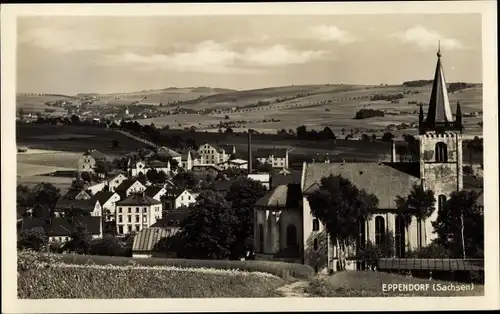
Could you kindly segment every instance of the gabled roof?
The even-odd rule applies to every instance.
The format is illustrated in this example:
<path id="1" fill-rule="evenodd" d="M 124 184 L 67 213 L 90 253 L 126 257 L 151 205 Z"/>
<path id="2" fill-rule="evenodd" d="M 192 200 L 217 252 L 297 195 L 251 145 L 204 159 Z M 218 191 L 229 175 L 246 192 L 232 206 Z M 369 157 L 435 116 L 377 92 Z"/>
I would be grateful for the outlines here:
<path id="1" fill-rule="evenodd" d="M 104 191 L 100 191 L 96 193 L 91 199 L 93 202 L 98 201 L 99 201 L 100 204 L 103 205 L 116 193 L 112 192 Z"/>
<path id="2" fill-rule="evenodd" d="M 161 202 L 146 195 L 140 194 L 132 194 L 132 195 L 123 200 L 120 201 L 115 204 L 120 206 L 125 205 L 131 205 L 148 206 L 161 204 Z"/>
<path id="3" fill-rule="evenodd" d="M 96 235 L 101 233 L 101 217 L 89 216 L 81 216 L 77 217 L 59 217 L 53 218 L 50 225 L 48 226 L 47 231 L 48 236 L 71 236 L 71 233 L 75 231 L 77 225 L 80 224 L 84 226 L 91 235 Z"/>
<path id="4" fill-rule="evenodd" d="M 296 183 L 300 184 L 301 183 L 301 179 L 302 171 L 300 170 L 290 170 L 291 173 L 286 175 L 282 174 L 277 174 L 275 173 L 271 175 L 271 183 L 272 187 L 279 185 L 284 185 L 292 183 Z"/>
<path id="5" fill-rule="evenodd" d="M 170 210 L 159 220 L 154 224 L 150 227 L 178 227 L 180 222 L 189 216 L 190 212 L 189 210 L 183 209 L 173 209 L 175 210 Z"/>
<path id="6" fill-rule="evenodd" d="M 161 239 L 170 237 L 176 233 L 176 231 L 169 228 L 159 227 L 152 227 L 147 228 L 143 229 L 135 235 L 132 247 L 132 252 L 150 252 L 156 249 L 157 244 L 159 243 Z"/>
<path id="7" fill-rule="evenodd" d="M 304 195 L 308 195 L 320 188 L 321 179 L 333 175 L 339 175 L 349 180 L 360 189 L 364 189 L 368 193 L 374 194 L 379 200 L 379 208 L 384 209 L 392 209 L 396 208 L 395 200 L 396 196 L 405 196 L 409 194 L 413 185 L 421 182 L 417 171 L 418 163 L 378 163 L 368 162 L 366 163 L 313 163 L 304 165 L 304 178 L 302 184 L 302 190 Z"/>
<path id="8" fill-rule="evenodd" d="M 451 108 L 449 103 L 447 87 L 445 78 L 441 63 L 441 54 L 442 53 L 438 52 L 438 56 L 432 88 L 428 111 L 426 123 L 439 123 L 452 122 L 453 120 Z"/>
<path id="9" fill-rule="evenodd" d="M 257 158 L 267 158 L 271 156 L 275 157 L 276 158 L 284 158 L 286 157 L 287 149 L 285 148 L 260 148 L 255 151 L 254 156 Z"/>
<path id="10" fill-rule="evenodd" d="M 270 191 L 263 197 L 256 202 L 255 206 L 260 207 L 299 208 L 302 197 L 301 189 L 300 188 L 300 184 L 294 183 L 284 185 L 279 185 Z"/>
<path id="11" fill-rule="evenodd" d="M 57 202 L 55 207 L 55 211 L 65 211 L 69 210 L 78 209 L 84 211 L 91 212 L 93 211 L 96 204 L 96 200 L 91 199 L 81 200 L 74 200 L 61 198 Z"/>
<path id="12" fill-rule="evenodd" d="M 164 146 L 163 146 L 158 149 L 158 154 L 170 157 L 181 157 L 181 154 L 171 149 Z"/>
<path id="13" fill-rule="evenodd" d="M 67 191 L 68 192 L 61 197 L 65 199 L 70 199 L 74 200 L 77 195 L 84 189 L 80 190 L 71 189 Z"/>
<path id="14" fill-rule="evenodd" d="M 192 154 L 191 155 L 191 158 L 199 158 L 202 156 L 196 150 L 190 149 L 185 149 L 180 152 L 180 153 L 182 157 L 182 160 L 186 160 L 188 157 L 188 153 Z"/>
<path id="15" fill-rule="evenodd" d="M 163 188 L 161 187 L 153 186 L 148 186 L 144 192 L 147 195 L 145 196 L 153 197 L 159 193 Z"/>
<path id="16" fill-rule="evenodd" d="M 134 179 L 126 179 L 128 180 L 124 180 L 118 187 L 116 187 L 115 191 L 125 191 L 129 189 L 135 182 L 139 182 L 140 183 L 138 180 Z"/>

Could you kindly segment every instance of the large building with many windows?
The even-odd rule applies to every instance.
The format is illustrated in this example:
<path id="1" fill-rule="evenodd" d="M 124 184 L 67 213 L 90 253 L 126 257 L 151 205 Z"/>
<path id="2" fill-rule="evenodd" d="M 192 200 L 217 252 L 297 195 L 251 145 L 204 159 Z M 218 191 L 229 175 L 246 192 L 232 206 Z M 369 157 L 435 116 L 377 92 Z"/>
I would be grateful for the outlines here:
<path id="1" fill-rule="evenodd" d="M 419 133 L 416 137 L 418 148 L 418 159 L 414 161 L 402 161 L 396 157 L 394 141 L 390 162 L 353 162 L 303 163 L 300 190 L 290 193 L 290 187 L 279 186 L 272 189 L 255 207 L 254 245 L 257 253 L 268 259 L 274 259 L 286 257 L 302 261 L 319 270 L 324 269 L 335 270 L 340 256 L 335 247 L 320 238 L 324 229 L 320 221 L 312 215 L 308 197 L 320 188 L 322 178 L 339 175 L 349 180 L 360 189 L 376 196 L 379 201 L 375 214 L 366 221 L 359 221 L 358 239 L 345 257 L 355 256 L 357 250 L 369 241 L 376 244 L 385 243 L 391 233 L 394 238 L 394 256 L 405 257 L 407 250 L 425 246 L 431 243 L 434 237 L 432 222 L 436 220 L 439 212 L 452 193 L 463 189 L 462 156 L 462 115 L 460 106 L 457 102 L 453 118 L 441 62 L 441 55 L 438 51 L 438 56 L 427 115 L 421 105 L 418 118 L 419 124 Z M 407 197 L 414 185 L 432 190 L 435 195 L 435 210 L 429 218 L 419 224 L 414 218 L 407 228 L 404 219 L 397 211 L 396 197 Z M 320 265 L 318 259 L 310 258 L 321 248 L 319 243 L 328 243 L 328 261 Z M 358 265 L 353 257 L 351 262 L 345 266 L 354 270 Z M 301 193 L 301 201 L 290 201 L 296 193 Z M 300 215 L 295 214 L 299 205 Z"/>
<path id="2" fill-rule="evenodd" d="M 147 228 L 155 223 L 162 218 L 162 202 L 146 195 L 145 193 L 139 193 L 137 194 L 133 194 L 123 200 L 116 203 L 116 217 L 117 235 L 124 235 L 131 232 L 138 232 L 145 228 Z"/>

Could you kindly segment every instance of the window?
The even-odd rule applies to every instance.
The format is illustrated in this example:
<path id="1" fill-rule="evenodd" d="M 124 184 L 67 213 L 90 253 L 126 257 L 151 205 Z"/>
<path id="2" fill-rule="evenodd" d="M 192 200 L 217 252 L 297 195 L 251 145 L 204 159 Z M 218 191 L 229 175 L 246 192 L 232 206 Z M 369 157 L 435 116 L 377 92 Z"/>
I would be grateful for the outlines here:
<path id="1" fill-rule="evenodd" d="M 128 213 L 131 213 L 131 208 L 129 206 L 128 211 Z"/>
<path id="2" fill-rule="evenodd" d="M 135 222 L 138 223 L 140 222 L 140 217 L 136 215 L 135 218 Z"/>
<path id="3" fill-rule="evenodd" d="M 438 210 L 441 211 L 443 210 L 446 203 L 446 196 L 441 194 L 441 195 L 438 196 Z"/>
<path id="4" fill-rule="evenodd" d="M 136 207 L 136 213 L 140 213 L 140 211 L 139 207 Z"/>
<path id="5" fill-rule="evenodd" d="M 263 253 L 264 251 L 264 229 L 262 224 L 259 224 L 258 228 L 259 232 L 258 238 L 259 240 L 259 252 Z"/>
<path id="6" fill-rule="evenodd" d="M 129 224 L 131 221 L 132 223 L 132 218 L 129 214 L 128 219 Z"/>
<path id="7" fill-rule="evenodd" d="M 293 225 L 291 224 L 287 226 L 286 239 L 286 245 L 289 246 L 295 247 L 297 244 L 297 236 L 296 227 Z"/>
<path id="8" fill-rule="evenodd" d="M 316 251 L 318 250 L 318 240 L 316 239 L 314 239 L 313 244 L 313 250 Z"/>
<path id="9" fill-rule="evenodd" d="M 312 224 L 313 222 L 313 231 L 318 231 L 319 229 L 319 222 L 318 218 L 314 218 Z"/>
<path id="10" fill-rule="evenodd" d="M 188 196 L 188 200 L 191 200 L 191 196 Z"/>
<path id="11" fill-rule="evenodd" d="M 385 238 L 385 219 L 381 216 L 377 216 L 375 219 L 375 244 L 379 246 L 380 245 L 384 242 Z"/>
<path id="12" fill-rule="evenodd" d="M 398 215 L 395 219 L 395 251 L 396 257 L 400 258 L 404 258 L 405 256 L 405 225 L 404 218 Z"/>
<path id="13" fill-rule="evenodd" d="M 137 226 L 136 224 L 135 229 L 137 232 L 140 230 L 140 226 L 138 225 Z"/>
<path id="14" fill-rule="evenodd" d="M 181 196 L 181 200 L 182 202 L 184 198 L 182 197 L 184 196 Z"/>
<path id="15" fill-rule="evenodd" d="M 118 226 L 118 232 L 119 234 L 123 234 L 124 232 L 124 230 L 123 226 L 119 225 L 121 226 Z"/>
<path id="16" fill-rule="evenodd" d="M 143 216 L 143 222 L 147 222 L 147 216 Z"/>
<path id="17" fill-rule="evenodd" d="M 122 223 L 122 215 L 118 215 L 118 222 L 121 223 Z"/>
<path id="18" fill-rule="evenodd" d="M 435 146 L 435 156 L 436 154 L 435 161 L 438 162 L 446 162 L 448 161 L 447 146 L 446 144 L 442 142 L 438 142 Z"/>
<path id="19" fill-rule="evenodd" d="M 120 207 L 118 207 L 118 213 L 122 213 L 122 208 Z"/>

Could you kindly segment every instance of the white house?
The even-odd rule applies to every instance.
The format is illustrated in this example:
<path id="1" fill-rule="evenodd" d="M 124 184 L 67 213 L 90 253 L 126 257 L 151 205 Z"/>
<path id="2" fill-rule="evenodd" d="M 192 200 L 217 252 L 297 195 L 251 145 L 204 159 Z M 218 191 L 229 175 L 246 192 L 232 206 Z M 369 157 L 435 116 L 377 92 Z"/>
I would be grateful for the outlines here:
<path id="1" fill-rule="evenodd" d="M 235 152 L 233 145 L 233 151 L 227 151 L 223 148 L 212 144 L 207 143 L 199 147 L 198 152 L 202 159 L 205 164 L 213 164 L 217 165 L 226 161 L 230 158 L 231 154 Z"/>
<path id="2" fill-rule="evenodd" d="M 248 162 L 247 160 L 239 159 L 231 159 L 233 160 L 228 160 L 222 163 L 221 163 L 217 165 L 223 169 L 248 169 Z"/>
<path id="3" fill-rule="evenodd" d="M 94 195 L 93 200 L 94 200 L 98 201 L 101 205 L 104 217 L 105 216 L 105 221 L 115 220 L 115 211 L 116 201 L 117 203 L 120 199 L 120 195 L 118 193 L 105 191 L 101 191 Z M 108 215 L 106 215 L 105 211 L 109 211 Z"/>
<path id="4" fill-rule="evenodd" d="M 144 192 L 146 195 L 150 197 L 159 201 L 160 201 L 162 196 L 164 196 L 167 192 L 167 190 L 163 187 L 153 186 L 149 186 Z"/>
<path id="5" fill-rule="evenodd" d="M 181 163 L 178 163 L 180 167 L 186 170 L 190 170 L 195 166 L 200 165 L 204 163 L 204 159 L 203 156 L 196 151 L 191 149 L 187 149 L 181 153 Z"/>
<path id="6" fill-rule="evenodd" d="M 181 207 L 187 207 L 191 204 L 196 202 L 196 198 L 198 197 L 199 193 L 197 193 L 190 191 L 186 189 L 176 197 L 175 201 L 175 205 L 174 209 L 177 209 Z"/>
<path id="7" fill-rule="evenodd" d="M 99 192 L 104 190 L 107 186 L 107 182 L 106 181 L 102 181 L 104 182 L 95 183 L 86 187 L 86 191 L 89 191 L 91 195 L 92 196 L 93 196 Z"/>
<path id="8" fill-rule="evenodd" d="M 69 218 L 69 219 L 65 217 L 53 218 L 50 224 L 45 226 L 45 229 L 47 233 L 49 242 L 54 242 L 56 241 L 62 243 L 69 241 L 73 232 L 78 224 L 81 224 L 85 226 L 87 231 L 93 239 L 97 239 L 102 238 L 102 234 L 103 234 L 101 217 L 97 216 L 80 216 L 78 217 L 73 217 Z"/>
<path id="9" fill-rule="evenodd" d="M 105 161 L 107 160 L 107 156 L 102 153 L 101 152 L 94 149 L 90 149 L 92 150 L 89 150 L 81 156 L 78 160 L 77 164 L 77 168 L 78 172 L 94 172 L 94 169 L 97 163 L 101 161 Z"/>
<path id="10" fill-rule="evenodd" d="M 259 149 L 253 154 L 259 162 L 263 164 L 270 164 L 274 168 L 289 168 L 288 155 L 288 148 L 277 148 L 275 149 Z"/>
<path id="11" fill-rule="evenodd" d="M 127 178 L 124 174 L 120 173 L 108 179 L 108 183 L 109 191 L 114 192 L 117 187 L 124 181 L 128 179 Z"/>
<path id="12" fill-rule="evenodd" d="M 120 236 L 131 232 L 138 232 L 150 226 L 162 218 L 162 203 L 159 201 L 144 194 L 134 194 L 116 203 L 116 216 L 117 232 Z"/>
<path id="13" fill-rule="evenodd" d="M 146 186 L 141 183 L 140 181 L 132 179 L 128 179 L 124 181 L 115 189 L 115 192 L 119 194 L 121 198 L 125 198 L 130 196 L 133 193 L 140 193 L 146 190 Z"/>
<path id="14" fill-rule="evenodd" d="M 81 200 L 69 199 L 62 198 L 57 201 L 53 212 L 54 212 L 55 217 L 60 217 L 65 216 L 65 213 L 74 212 L 76 211 L 88 213 L 91 216 L 102 216 L 102 209 L 101 205 L 98 200 L 92 199 Z"/>
<path id="15" fill-rule="evenodd" d="M 156 171 L 163 172 L 167 175 L 171 173 L 171 166 L 169 161 L 165 162 L 156 161 L 148 162 L 143 161 L 139 161 L 131 164 L 128 170 L 130 175 L 133 177 L 136 177 L 141 175 L 145 175 L 154 168 Z"/>

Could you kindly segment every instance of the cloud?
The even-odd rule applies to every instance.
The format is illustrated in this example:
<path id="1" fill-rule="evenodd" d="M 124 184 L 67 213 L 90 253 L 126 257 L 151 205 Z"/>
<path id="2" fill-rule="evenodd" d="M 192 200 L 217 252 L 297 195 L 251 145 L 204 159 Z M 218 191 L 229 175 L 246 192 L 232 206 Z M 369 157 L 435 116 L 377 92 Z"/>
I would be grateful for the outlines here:
<path id="1" fill-rule="evenodd" d="M 154 54 L 150 55 L 133 53 L 126 53 L 118 55 L 108 55 L 105 62 L 121 66 L 132 66 L 154 68 L 185 72 L 199 72 L 226 73 L 231 72 L 246 73 L 244 72 L 253 73 L 261 71 L 263 67 L 272 67 L 296 64 L 301 64 L 316 60 L 323 56 L 326 52 L 313 50 L 301 51 L 294 50 L 282 45 L 276 45 L 260 48 L 248 48 L 241 51 L 237 51 L 226 45 L 212 41 L 205 41 L 193 46 L 191 50 L 166 54 Z"/>
<path id="2" fill-rule="evenodd" d="M 403 32 L 399 32 L 392 34 L 387 37 L 392 38 L 396 38 L 400 40 L 405 43 L 417 44 L 421 48 L 426 49 L 430 48 L 437 49 L 438 41 L 440 41 L 441 48 L 448 50 L 456 50 L 467 49 L 458 39 L 452 38 L 448 38 L 434 30 L 429 30 L 421 26 L 416 26 Z"/>
<path id="3" fill-rule="evenodd" d="M 337 43 L 345 44 L 350 43 L 356 41 L 356 38 L 347 32 L 338 28 L 338 27 L 331 25 L 321 25 L 317 26 L 314 26 L 309 29 L 309 35 L 313 37 L 322 41 L 339 42 Z"/>

